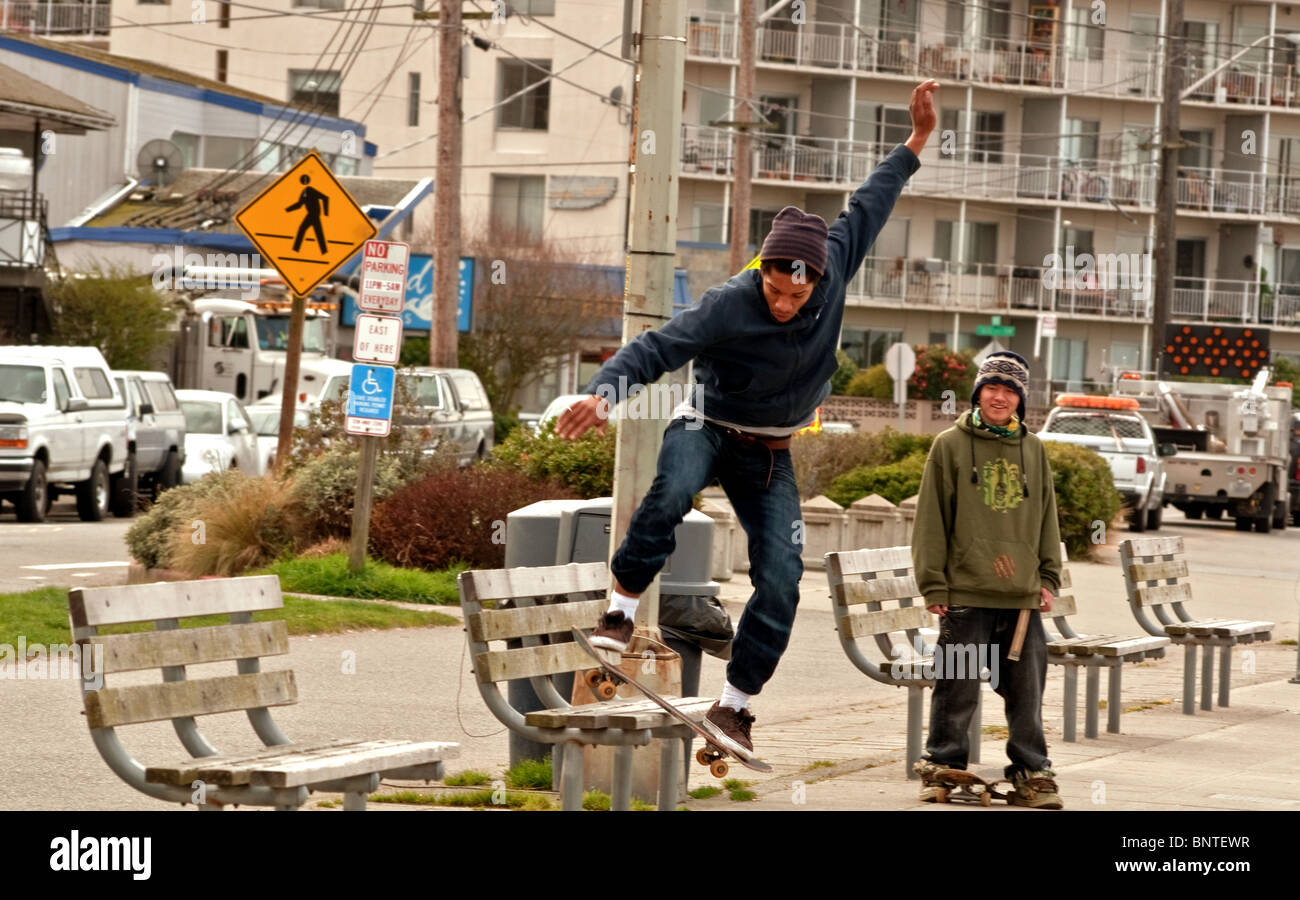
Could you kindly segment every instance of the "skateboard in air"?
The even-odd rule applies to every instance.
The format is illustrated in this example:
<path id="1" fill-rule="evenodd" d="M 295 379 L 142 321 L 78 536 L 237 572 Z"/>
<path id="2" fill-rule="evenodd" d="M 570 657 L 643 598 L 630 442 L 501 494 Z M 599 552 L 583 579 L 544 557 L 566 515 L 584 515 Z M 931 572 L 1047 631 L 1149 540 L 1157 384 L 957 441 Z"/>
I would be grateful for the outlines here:
<path id="1" fill-rule="evenodd" d="M 931 781 L 939 783 L 936 802 L 947 803 L 955 801 L 968 802 L 976 802 L 985 807 L 990 806 L 993 799 L 999 799 L 1009 802 L 1009 794 L 996 790 L 1001 780 L 989 781 L 967 770 L 948 768 L 944 768 L 930 775 Z"/>
<path id="2" fill-rule="evenodd" d="M 585 633 L 575 627 L 572 631 L 576 641 L 599 665 L 598 669 L 587 670 L 583 680 L 599 699 L 608 700 L 614 697 L 619 683 L 629 683 L 670 715 L 689 728 L 707 743 L 695 755 L 697 763 L 708 767 L 711 774 L 719 779 L 725 777 L 729 769 L 726 759 L 730 757 L 751 770 L 770 774 L 772 767 L 755 756 L 727 746 L 728 740 L 714 725 L 706 720 L 697 722 L 688 717 L 667 700 L 609 662 L 590 642 Z"/>

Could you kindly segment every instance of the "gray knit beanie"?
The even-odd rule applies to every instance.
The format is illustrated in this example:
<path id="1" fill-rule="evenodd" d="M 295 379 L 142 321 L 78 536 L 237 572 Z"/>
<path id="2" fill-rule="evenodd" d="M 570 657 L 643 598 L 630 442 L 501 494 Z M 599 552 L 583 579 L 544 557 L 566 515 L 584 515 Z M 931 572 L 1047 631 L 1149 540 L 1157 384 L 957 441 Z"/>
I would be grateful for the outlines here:
<path id="1" fill-rule="evenodd" d="M 770 231 L 761 248 L 760 257 L 761 262 L 779 259 L 784 260 L 801 261 L 820 278 L 826 270 L 828 230 L 826 222 L 818 215 L 806 213 L 795 206 L 787 206 L 775 216 Z"/>

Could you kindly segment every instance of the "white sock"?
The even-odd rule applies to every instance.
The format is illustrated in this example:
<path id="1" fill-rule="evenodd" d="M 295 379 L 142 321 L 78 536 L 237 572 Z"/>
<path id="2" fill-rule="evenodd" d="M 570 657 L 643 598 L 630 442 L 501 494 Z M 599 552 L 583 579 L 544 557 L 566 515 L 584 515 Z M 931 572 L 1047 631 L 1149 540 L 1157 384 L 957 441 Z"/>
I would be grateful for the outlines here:
<path id="1" fill-rule="evenodd" d="M 740 691 L 728 682 L 726 682 L 719 700 L 719 705 L 725 707 L 738 711 L 744 710 L 748 705 L 751 696 Z"/>
<path id="2" fill-rule="evenodd" d="M 617 591 L 611 591 L 610 604 L 607 612 L 621 611 L 628 620 L 634 620 L 640 598 L 628 596 Z"/>

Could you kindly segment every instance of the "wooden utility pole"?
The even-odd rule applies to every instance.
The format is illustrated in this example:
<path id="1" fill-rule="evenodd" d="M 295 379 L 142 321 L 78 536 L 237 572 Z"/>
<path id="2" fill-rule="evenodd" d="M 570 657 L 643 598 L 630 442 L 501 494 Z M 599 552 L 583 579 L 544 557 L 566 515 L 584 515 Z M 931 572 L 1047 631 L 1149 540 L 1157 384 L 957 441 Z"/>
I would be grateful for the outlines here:
<path id="1" fill-rule="evenodd" d="M 645 331 L 658 329 L 671 318 L 676 254 L 680 141 L 686 46 L 686 0 L 643 2 L 636 102 L 636 163 L 633 177 L 622 342 L 630 342 Z M 619 423 L 616 448 L 611 554 L 622 541 L 635 509 L 655 478 L 663 422 L 646 417 L 627 417 Z M 635 624 L 645 632 L 657 633 L 659 606 L 658 578 L 641 594 Z"/>
<path id="2" fill-rule="evenodd" d="M 752 191 L 752 133 L 748 125 L 752 120 L 752 106 L 755 77 L 755 50 L 757 19 L 754 3 L 742 0 L 740 7 L 738 42 L 739 63 L 737 73 L 734 122 L 732 126 L 735 130 L 734 148 L 729 271 L 732 275 L 738 272 L 750 261 L 749 246 L 749 226 Z"/>
<path id="3" fill-rule="evenodd" d="M 301 356 L 305 323 L 306 297 L 293 292 L 288 340 L 286 352 L 283 387 L 281 392 L 282 402 L 274 469 L 277 473 L 283 471 L 288 462 L 291 451 L 298 390 Z"/>
<path id="4" fill-rule="evenodd" d="M 1176 264 L 1176 228 L 1178 154 L 1182 145 L 1180 139 L 1180 106 L 1185 58 L 1182 35 L 1184 11 L 1183 0 L 1169 0 L 1164 40 L 1165 51 L 1159 147 L 1159 175 L 1157 198 L 1154 292 L 1150 352 L 1150 364 L 1159 373 L 1166 328 L 1170 316 Z"/>
<path id="5" fill-rule="evenodd" d="M 439 367 L 458 367 L 458 334 L 459 264 L 462 243 L 460 202 L 462 146 L 461 67 L 462 23 L 461 0 L 442 0 L 438 39 L 438 101 L 435 197 L 434 292 L 430 344 L 430 364 Z"/>

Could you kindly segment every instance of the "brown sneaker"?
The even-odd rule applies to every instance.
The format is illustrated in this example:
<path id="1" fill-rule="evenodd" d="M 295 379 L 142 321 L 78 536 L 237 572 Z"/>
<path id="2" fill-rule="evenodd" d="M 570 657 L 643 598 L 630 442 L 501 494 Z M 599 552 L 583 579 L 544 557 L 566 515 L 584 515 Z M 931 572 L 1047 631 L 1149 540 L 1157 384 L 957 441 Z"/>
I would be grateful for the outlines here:
<path id="1" fill-rule="evenodd" d="M 635 623 L 620 611 L 603 613 L 589 638 L 590 644 L 596 648 L 621 653 L 625 652 L 633 634 Z"/>
<path id="2" fill-rule="evenodd" d="M 706 715 L 706 722 L 712 725 L 718 733 L 719 741 L 724 741 L 722 747 L 733 753 L 742 748 L 748 756 L 753 754 L 753 744 L 750 736 L 751 728 L 755 718 L 747 709 L 739 711 L 715 703 Z M 727 746 L 728 743 L 736 746 Z"/>
<path id="3" fill-rule="evenodd" d="M 1011 780 L 1014 788 L 1008 799 L 1010 805 L 1023 806 L 1032 808 L 1058 810 L 1063 808 L 1063 803 L 1058 793 L 1058 787 L 1054 779 L 1055 773 L 1050 769 L 1034 771 L 1022 771 L 1014 773 Z"/>

